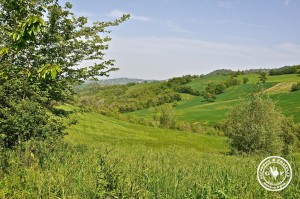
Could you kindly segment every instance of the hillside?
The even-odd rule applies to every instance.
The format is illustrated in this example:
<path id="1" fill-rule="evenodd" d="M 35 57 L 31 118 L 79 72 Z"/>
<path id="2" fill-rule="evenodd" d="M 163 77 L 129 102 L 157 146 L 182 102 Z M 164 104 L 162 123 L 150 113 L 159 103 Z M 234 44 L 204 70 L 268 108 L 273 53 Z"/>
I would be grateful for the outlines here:
<path id="1" fill-rule="evenodd" d="M 151 198 L 159 197 L 174 198 L 183 198 L 187 196 L 190 198 L 210 198 L 237 197 L 242 193 L 244 198 L 259 198 L 263 196 L 267 198 L 282 197 L 292 197 L 300 191 L 294 182 L 290 187 L 279 194 L 265 191 L 260 186 L 257 182 L 255 174 L 257 166 L 262 159 L 256 156 L 244 157 L 234 156 L 228 155 L 228 149 L 227 138 L 216 136 L 208 136 L 191 133 L 156 128 L 133 124 L 104 116 L 91 112 L 84 113 L 77 113 L 78 124 L 69 128 L 67 137 L 65 138 L 68 143 L 84 145 L 93 150 L 100 150 L 107 154 L 106 157 L 108 163 L 115 166 L 110 167 L 110 172 L 119 173 L 118 184 L 123 194 L 134 197 Z M 65 106 L 62 108 L 71 110 L 72 106 Z M 82 169 L 89 171 L 90 167 Z M 295 176 L 295 182 L 299 179 Z"/>
<path id="2" fill-rule="evenodd" d="M 240 75 L 236 78 L 240 81 L 245 77 L 249 78 L 249 82 L 246 84 L 242 84 L 231 87 L 225 90 L 225 92 L 217 96 L 216 102 L 206 102 L 202 96 L 185 96 L 185 99 L 181 100 L 175 108 L 175 114 L 177 119 L 185 121 L 196 121 L 204 123 L 204 124 L 213 125 L 225 118 L 227 111 L 241 99 L 247 96 L 251 89 L 253 84 L 259 83 L 259 75 L 255 74 L 246 74 L 244 75 Z M 299 75 L 295 74 L 288 74 L 290 75 L 268 76 L 267 82 L 262 86 L 270 96 L 270 97 L 276 101 L 278 105 L 287 116 L 293 117 L 296 122 L 300 122 L 300 101 L 298 100 L 300 97 L 300 91 L 294 92 L 290 92 L 290 89 L 293 83 L 300 81 Z M 229 76 L 218 74 L 216 75 L 211 75 L 198 78 L 187 84 L 189 86 L 198 91 L 203 91 L 209 83 L 217 83 L 225 81 Z M 131 113 L 128 113 L 142 117 L 151 118 L 153 115 L 151 109 L 147 110 L 142 110 Z"/>

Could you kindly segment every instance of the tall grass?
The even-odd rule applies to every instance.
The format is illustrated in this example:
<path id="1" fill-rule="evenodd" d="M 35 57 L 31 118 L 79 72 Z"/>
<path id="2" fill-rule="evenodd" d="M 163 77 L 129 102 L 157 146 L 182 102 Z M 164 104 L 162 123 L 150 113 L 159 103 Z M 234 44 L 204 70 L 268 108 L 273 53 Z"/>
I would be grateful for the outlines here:
<path id="1" fill-rule="evenodd" d="M 31 142 L 13 150 L 1 150 L 0 197 L 5 198 L 299 198 L 300 192 L 298 188 L 300 184 L 299 175 L 299 164 L 291 158 L 289 159 L 294 170 L 294 177 L 290 186 L 283 191 L 276 193 L 268 192 L 259 185 L 256 179 L 256 168 L 262 157 L 229 156 L 225 154 L 201 153 L 194 150 L 179 150 L 175 147 L 169 147 L 158 150 L 151 150 L 143 146 L 125 148 L 117 146 L 112 149 L 100 144 L 98 148 L 88 148 L 81 145 L 75 146 L 64 143 L 54 144 L 35 142 Z"/>

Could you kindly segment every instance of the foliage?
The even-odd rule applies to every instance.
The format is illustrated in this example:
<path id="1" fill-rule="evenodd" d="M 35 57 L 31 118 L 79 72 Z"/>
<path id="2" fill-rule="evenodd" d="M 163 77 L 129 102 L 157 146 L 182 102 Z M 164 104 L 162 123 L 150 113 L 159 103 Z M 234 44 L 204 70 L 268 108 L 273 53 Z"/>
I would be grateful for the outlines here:
<path id="1" fill-rule="evenodd" d="M 175 77 L 171 79 L 168 80 L 166 84 L 167 87 L 171 88 L 176 92 L 189 94 L 197 96 L 201 95 L 200 94 L 200 92 L 191 88 L 190 86 L 184 85 L 190 83 L 194 79 L 198 78 L 200 76 L 194 75 L 185 75 L 181 77 Z"/>
<path id="2" fill-rule="evenodd" d="M 64 127 L 58 119 L 52 115 L 54 101 L 62 102 L 68 100 L 73 95 L 73 86 L 81 83 L 83 79 L 106 75 L 110 72 L 116 70 L 116 68 L 112 68 L 114 60 L 104 60 L 104 52 L 108 47 L 109 37 L 105 35 L 109 26 L 116 26 L 127 19 L 130 16 L 125 15 L 120 19 L 113 22 L 96 22 L 89 27 L 87 18 L 83 17 L 76 17 L 71 11 L 72 5 L 67 2 L 63 8 L 56 0 L 41 0 L 33 1 L 19 0 L 15 1 L 11 0 L 6 1 L 0 1 L 0 90 L 1 94 L 0 99 L 1 103 L 0 118 L 0 133 L 5 146 L 10 147 L 21 141 L 25 141 L 34 138 L 44 139 L 53 135 L 60 136 Z M 96 64 L 82 68 L 74 67 L 79 65 L 83 60 L 97 60 Z"/>
<path id="3" fill-rule="evenodd" d="M 255 177 L 257 166 L 264 156 L 237 156 L 227 155 L 227 149 L 226 138 L 217 136 L 207 136 L 190 133 L 181 133 L 166 129 L 160 129 L 131 124 L 88 112 L 81 115 L 79 123 L 69 129 L 69 134 L 66 138 L 67 144 L 55 145 L 51 143 L 39 142 L 31 143 L 19 150 L 9 151 L 0 151 L 0 198 L 7 198 L 220 198 L 226 196 L 230 198 L 299 198 L 299 160 L 292 157 L 285 158 L 292 164 L 294 178 L 288 188 L 280 192 L 268 192 L 261 187 Z M 82 145 L 73 146 L 74 143 Z"/>
<path id="4" fill-rule="evenodd" d="M 20 143 L 26 141 L 30 139 L 38 139 L 43 140 L 48 139 L 52 139 L 56 140 L 60 138 L 64 135 L 63 131 L 65 127 L 60 118 L 52 114 L 44 107 L 42 105 L 45 99 L 39 95 L 40 93 L 35 92 L 31 91 L 29 96 L 23 100 L 22 95 L 23 92 L 21 88 L 22 82 L 20 81 L 14 81 L 8 80 L 2 85 L 0 85 L 0 142 L 3 142 L 5 148 L 12 148 L 15 144 Z"/>
<path id="5" fill-rule="evenodd" d="M 109 67 L 113 65 L 114 60 L 103 61 L 104 57 L 103 51 L 108 48 L 107 42 L 111 39 L 108 37 L 101 37 L 100 34 L 108 32 L 105 29 L 110 26 L 116 26 L 128 18 L 128 16 L 124 16 L 119 20 L 112 22 L 97 22 L 90 26 L 87 25 L 88 20 L 84 17 L 77 17 L 69 10 L 73 7 L 70 3 L 66 3 L 65 7 L 60 6 L 55 0 L 40 1 L 27 1 L 23 0 L 15 1 L 1 1 L 0 24 L 1 24 L 0 33 L 2 39 L 0 45 L 2 54 L 0 71 L 3 77 L 2 82 L 9 79 L 22 79 L 25 86 L 35 84 L 39 89 L 45 93 L 49 102 L 52 100 L 65 100 L 72 92 L 73 86 L 85 79 L 92 77 L 106 75 L 111 71 L 117 70 Z M 96 64 L 82 68 L 73 68 L 84 60 L 102 60 Z M 27 97 L 29 91 L 24 89 L 24 97 Z"/>
<path id="6" fill-rule="evenodd" d="M 259 73 L 260 77 L 259 75 L 259 78 L 262 83 L 265 83 L 267 79 L 266 75 L 267 77 L 267 73 L 262 71 L 262 72 Z"/>
<path id="7" fill-rule="evenodd" d="M 239 81 L 235 78 L 233 77 L 229 77 L 226 81 L 225 83 L 227 87 L 236 86 L 234 85 L 239 85 Z"/>
<path id="8" fill-rule="evenodd" d="M 168 80 L 168 83 L 175 84 L 183 85 L 188 83 L 192 81 L 192 80 L 197 78 L 200 76 L 195 75 L 191 76 L 193 75 L 185 75 L 181 77 L 175 77 Z"/>
<path id="9" fill-rule="evenodd" d="M 253 93 L 250 97 L 235 107 L 229 112 L 228 117 L 225 123 L 225 130 L 226 134 L 231 140 L 231 148 L 233 152 L 246 153 L 259 153 L 278 154 L 287 153 L 286 147 L 287 148 L 292 144 L 294 136 L 288 136 L 291 132 L 287 133 L 287 126 L 284 124 L 290 124 L 285 117 L 276 107 L 274 102 L 270 99 Z"/>
<path id="10" fill-rule="evenodd" d="M 176 102 L 181 100 L 180 94 L 176 92 L 163 83 L 155 83 L 155 84 L 147 86 L 147 89 L 137 87 L 140 85 L 132 86 L 134 85 L 115 85 L 111 86 L 95 85 L 91 85 L 88 90 L 79 91 L 77 96 L 75 99 L 75 103 L 80 106 L 90 107 L 94 110 L 106 115 L 116 116 L 119 113 L 124 113 L 159 106 L 167 103 L 171 103 Z"/>
<path id="11" fill-rule="evenodd" d="M 155 110 L 156 113 L 153 118 L 153 121 L 158 123 L 163 127 L 165 127 L 173 129 L 175 128 L 176 121 L 175 119 L 173 107 L 170 105 L 167 104 L 160 107 Z"/>
<path id="12" fill-rule="evenodd" d="M 269 75 L 273 76 L 277 75 L 292 74 L 297 74 L 299 69 L 300 69 L 300 65 L 295 65 L 293 66 L 287 66 L 277 69 L 272 69 L 269 71 Z"/>
<path id="13" fill-rule="evenodd" d="M 202 92 L 202 95 L 206 101 L 210 102 L 214 102 L 216 99 L 216 94 L 215 93 L 211 93 L 207 91 L 203 91 L 205 92 Z"/>
<path id="14" fill-rule="evenodd" d="M 297 83 L 292 85 L 291 90 L 292 92 L 300 90 L 300 82 Z"/>
<path id="15" fill-rule="evenodd" d="M 246 84 L 249 82 L 249 78 L 247 77 L 243 77 L 243 83 Z"/>
<path id="16" fill-rule="evenodd" d="M 224 83 L 222 82 L 217 84 L 213 83 L 209 83 L 205 89 L 206 90 L 202 92 L 202 95 L 206 101 L 210 102 L 214 102 L 217 97 L 217 95 L 224 93 L 225 89 L 227 89 L 228 88 L 226 83 Z"/>

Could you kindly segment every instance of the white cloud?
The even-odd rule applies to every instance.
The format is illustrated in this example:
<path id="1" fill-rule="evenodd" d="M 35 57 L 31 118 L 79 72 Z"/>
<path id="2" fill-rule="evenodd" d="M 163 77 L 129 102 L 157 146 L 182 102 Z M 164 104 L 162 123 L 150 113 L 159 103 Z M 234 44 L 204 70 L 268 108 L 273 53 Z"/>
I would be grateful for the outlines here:
<path id="1" fill-rule="evenodd" d="M 238 69 L 267 68 L 280 67 L 286 65 L 300 64 L 300 46 L 292 43 L 287 43 L 270 46 L 238 45 L 217 42 L 197 40 L 177 38 L 173 37 L 151 37 L 129 38 L 112 36 L 112 40 L 109 51 L 107 52 L 108 58 L 116 59 L 116 67 L 120 67 L 120 71 L 113 72 L 111 77 L 136 77 L 148 79 L 166 79 L 175 76 L 180 76 L 186 74 L 204 74 L 220 68 Z"/>
<path id="2" fill-rule="evenodd" d="M 117 10 L 113 10 L 109 13 L 107 15 L 111 17 L 118 18 L 122 17 L 125 14 L 129 14 L 131 15 L 130 19 L 140 21 L 149 21 L 152 19 L 148 18 L 149 17 L 135 15 L 129 12 L 126 12 L 122 11 L 115 9 Z"/>

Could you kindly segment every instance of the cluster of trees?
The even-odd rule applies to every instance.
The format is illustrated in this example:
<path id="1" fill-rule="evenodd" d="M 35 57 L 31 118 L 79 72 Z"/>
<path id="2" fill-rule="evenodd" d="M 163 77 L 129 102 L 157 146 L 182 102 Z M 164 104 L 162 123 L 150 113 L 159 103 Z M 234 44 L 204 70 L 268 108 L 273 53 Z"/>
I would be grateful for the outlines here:
<path id="1" fill-rule="evenodd" d="M 171 88 L 175 91 L 180 93 L 184 93 L 193 95 L 198 96 L 200 95 L 200 92 L 191 88 L 190 86 L 184 85 L 189 83 L 194 79 L 198 78 L 201 76 L 193 75 L 186 75 L 181 77 L 176 77 L 168 80 L 166 84 L 169 88 Z"/>
<path id="2" fill-rule="evenodd" d="M 217 95 L 221 94 L 228 88 L 232 86 L 234 86 L 240 84 L 240 82 L 235 78 L 231 76 L 232 77 L 228 78 L 225 82 L 217 83 L 219 84 L 213 83 L 209 83 L 205 89 L 201 94 L 204 98 L 206 100 L 209 102 L 213 102 L 216 100 L 217 96 Z"/>
<path id="3" fill-rule="evenodd" d="M 124 113 L 163 105 L 163 104 L 176 102 L 181 100 L 181 96 L 180 93 L 185 93 L 199 96 L 200 92 L 191 88 L 191 87 L 186 85 L 194 79 L 200 77 L 195 75 L 184 75 L 186 76 L 172 78 L 165 82 L 159 82 L 152 84 L 134 87 L 134 89 L 129 89 L 136 84 L 119 85 L 105 86 L 98 84 L 91 84 L 88 92 L 84 91 L 80 91 L 76 97 L 75 100 L 78 105 L 83 106 L 89 107 L 95 110 L 97 110 L 101 113 L 107 115 L 118 115 L 118 113 Z"/>
<path id="4" fill-rule="evenodd" d="M 181 95 L 177 92 L 170 88 L 164 83 L 158 83 L 151 85 L 145 85 L 133 89 L 129 89 L 135 85 L 115 85 L 109 86 L 97 85 L 93 86 L 91 85 L 89 91 L 78 92 L 78 93 L 75 99 L 75 103 L 80 106 L 88 107 L 101 113 L 101 114 L 114 116 L 120 113 L 130 112 L 138 110 L 145 109 L 162 105 L 167 103 L 171 103 L 176 102 L 181 100 Z"/>
<path id="5" fill-rule="evenodd" d="M 73 86 L 81 83 L 84 79 L 107 75 L 112 71 L 116 70 L 113 66 L 114 60 L 104 60 L 104 52 L 108 47 L 109 37 L 102 37 L 107 31 L 106 29 L 111 26 L 116 26 L 127 19 L 130 16 L 125 15 L 119 20 L 112 22 L 97 22 L 90 26 L 86 17 L 77 17 L 71 12 L 72 6 L 69 2 L 62 6 L 55 0 L 38 0 L 34 1 L 20 0 L 17 1 L 11 0 L 0 1 L 0 34 L 1 38 L 0 43 L 0 143 L 5 147 L 10 148 L 17 144 L 30 139 L 46 139 L 52 137 L 55 139 L 64 135 L 63 131 L 64 125 L 55 114 L 53 102 L 64 102 L 71 98 L 73 94 Z M 79 64 L 84 60 L 98 60 L 97 64 L 95 64 L 82 68 L 73 68 Z"/>
<path id="6" fill-rule="evenodd" d="M 177 84 L 183 85 L 189 83 L 194 79 L 199 78 L 199 76 L 197 75 L 185 75 L 181 77 L 175 77 L 168 80 L 168 83 Z"/>
<path id="7" fill-rule="evenodd" d="M 269 75 L 273 76 L 276 75 L 291 74 L 295 74 L 299 73 L 300 65 L 296 65 L 292 66 L 287 66 L 277 69 L 272 69 L 269 71 Z"/>

